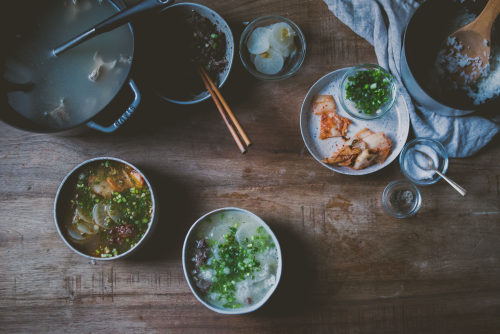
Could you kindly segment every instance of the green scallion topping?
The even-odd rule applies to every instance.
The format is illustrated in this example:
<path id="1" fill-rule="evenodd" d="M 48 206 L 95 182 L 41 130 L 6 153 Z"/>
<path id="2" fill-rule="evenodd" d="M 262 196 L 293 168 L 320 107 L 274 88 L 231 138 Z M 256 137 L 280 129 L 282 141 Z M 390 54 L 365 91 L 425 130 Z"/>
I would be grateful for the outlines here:
<path id="1" fill-rule="evenodd" d="M 346 98 L 355 103 L 356 108 L 362 113 L 370 115 L 378 112 L 383 104 L 389 101 L 391 94 L 391 83 L 392 79 L 390 75 L 378 68 L 376 69 L 363 70 L 349 77 L 346 86 Z"/>
<path id="2" fill-rule="evenodd" d="M 275 246 L 270 235 L 269 235 L 262 226 L 257 229 L 257 234 L 240 242 L 235 238 L 240 224 L 236 224 L 228 228 L 228 233 L 224 235 L 223 241 L 208 239 L 207 241 L 213 251 L 217 250 L 218 258 L 215 257 L 200 269 L 205 270 L 211 269 L 215 272 L 209 292 L 219 294 L 219 300 L 225 299 L 224 307 L 229 308 L 238 308 L 242 305 L 235 300 L 236 284 L 250 277 L 253 278 L 256 272 L 261 271 L 261 265 L 257 258 L 257 254 Z"/>

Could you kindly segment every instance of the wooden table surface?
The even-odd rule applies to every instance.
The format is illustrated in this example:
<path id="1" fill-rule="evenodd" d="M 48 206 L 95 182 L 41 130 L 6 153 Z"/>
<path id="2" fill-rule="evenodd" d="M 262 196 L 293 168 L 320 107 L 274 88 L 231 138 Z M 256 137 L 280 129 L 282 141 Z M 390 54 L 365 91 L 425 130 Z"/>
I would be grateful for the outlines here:
<path id="1" fill-rule="evenodd" d="M 263 14 L 274 13 L 289 17 L 304 30 L 308 42 L 307 57 L 303 67 L 296 76 L 282 82 L 263 82 L 255 80 L 243 70 L 237 57 L 232 75 L 223 92 L 254 143 L 246 155 L 240 154 L 211 101 L 192 107 L 179 107 L 164 103 L 148 95 L 132 121 L 116 134 L 106 135 L 90 132 L 79 136 L 67 137 L 24 132 L 0 123 L 0 332 L 86 332 L 249 333 L 483 333 L 500 331 L 500 149 L 498 139 L 471 159 L 451 159 L 448 174 L 470 191 L 464 199 L 444 182 L 421 188 L 424 203 L 416 217 L 399 221 L 384 213 L 381 203 L 381 192 L 389 182 L 403 177 L 397 162 L 372 175 L 357 177 L 334 174 L 316 162 L 306 150 L 299 133 L 299 110 L 306 92 L 317 79 L 332 70 L 365 62 L 377 62 L 372 47 L 336 19 L 321 0 L 201 1 L 217 11 L 230 22 L 238 40 L 242 23 Z M 154 237 L 136 256 L 114 262 L 94 263 L 72 252 L 57 235 L 53 219 L 53 200 L 61 179 L 77 164 L 95 156 L 115 156 L 131 162 L 143 169 L 159 189 L 161 217 Z M 181 262 L 181 246 L 187 230 L 197 218 L 208 211 L 225 206 L 234 206 L 248 209 L 261 216 L 276 232 L 281 244 L 284 258 L 283 276 L 277 291 L 265 306 L 252 314 L 237 316 L 219 315 L 205 308 L 193 296 L 184 278 Z"/>

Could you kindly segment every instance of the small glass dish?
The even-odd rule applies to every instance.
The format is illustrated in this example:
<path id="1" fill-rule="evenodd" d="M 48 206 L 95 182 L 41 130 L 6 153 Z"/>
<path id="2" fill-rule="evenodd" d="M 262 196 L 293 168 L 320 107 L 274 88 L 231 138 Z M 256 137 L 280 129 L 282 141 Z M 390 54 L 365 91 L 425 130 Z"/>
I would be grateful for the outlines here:
<path id="1" fill-rule="evenodd" d="M 415 214 L 420 209 L 422 200 L 421 194 L 418 188 L 414 184 L 407 180 L 402 179 L 390 182 L 384 190 L 382 197 L 382 204 L 387 213 L 397 218 L 406 218 Z"/>
<path id="2" fill-rule="evenodd" d="M 240 58 L 244 67 L 254 76 L 259 79 L 273 81 L 285 79 L 294 75 L 300 68 L 304 61 L 306 53 L 306 42 L 305 37 L 302 31 L 294 22 L 287 18 L 275 15 L 267 15 L 256 18 L 248 24 L 242 33 L 239 45 L 239 50 Z M 281 22 L 287 23 L 292 28 L 295 33 L 294 42 L 295 48 L 289 56 L 285 57 L 282 69 L 277 74 L 265 74 L 258 71 L 255 66 L 253 60 L 256 56 L 252 54 L 248 51 L 247 43 L 254 30 L 260 27 L 267 27 L 273 24 Z"/>
<path id="3" fill-rule="evenodd" d="M 416 160 L 418 158 L 415 154 L 416 151 L 420 151 L 428 155 L 433 161 L 435 168 L 445 175 L 448 167 L 448 155 L 443 145 L 438 141 L 428 138 L 417 138 L 408 142 L 401 151 L 399 158 L 400 167 L 405 177 L 414 183 L 423 186 L 433 184 L 439 181 L 442 178 L 432 170 L 421 168 L 422 163 Z"/>
<path id="4" fill-rule="evenodd" d="M 388 112 L 393 106 L 397 97 L 397 88 L 396 81 L 393 75 L 380 66 L 373 64 L 360 64 L 349 69 L 344 75 L 341 81 L 340 85 L 341 97 L 340 101 L 344 110 L 353 117 L 359 119 L 368 120 L 380 118 Z M 349 78 L 363 71 L 369 71 L 372 70 L 380 70 L 390 78 L 390 93 L 389 100 L 381 105 L 379 109 L 374 114 L 367 114 L 358 109 L 353 101 L 347 99 L 347 92 L 346 88 Z"/>

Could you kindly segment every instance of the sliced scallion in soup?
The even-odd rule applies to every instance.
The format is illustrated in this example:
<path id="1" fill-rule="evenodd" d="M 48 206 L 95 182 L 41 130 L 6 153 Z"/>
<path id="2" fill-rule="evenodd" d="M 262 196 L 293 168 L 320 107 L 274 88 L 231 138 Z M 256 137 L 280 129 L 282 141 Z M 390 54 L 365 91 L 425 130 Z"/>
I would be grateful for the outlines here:
<path id="1" fill-rule="evenodd" d="M 150 189 L 139 172 L 127 165 L 116 161 L 101 161 L 88 164 L 79 174 L 75 184 L 65 217 L 64 229 L 69 241 L 75 248 L 88 255 L 103 258 L 116 256 L 127 251 L 136 245 L 144 235 L 149 226 L 152 213 L 152 202 Z"/>
<path id="2" fill-rule="evenodd" d="M 272 238 L 262 225 L 251 216 L 243 212 L 230 210 L 222 213 L 215 214 L 207 218 L 198 232 L 198 236 L 192 245 L 191 272 L 196 288 L 207 302 L 217 307 L 228 308 L 240 308 L 258 303 L 276 283 L 278 260 L 277 250 Z"/>

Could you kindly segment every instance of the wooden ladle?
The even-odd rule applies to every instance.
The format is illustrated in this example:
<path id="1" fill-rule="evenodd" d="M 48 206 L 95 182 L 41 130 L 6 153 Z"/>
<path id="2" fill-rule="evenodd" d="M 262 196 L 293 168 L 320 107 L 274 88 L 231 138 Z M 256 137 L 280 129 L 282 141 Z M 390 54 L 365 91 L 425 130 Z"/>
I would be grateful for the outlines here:
<path id="1" fill-rule="evenodd" d="M 471 22 L 450 35 L 447 41 L 454 40 L 454 45 L 460 45 L 464 46 L 459 50 L 455 49 L 457 52 L 456 56 L 466 56 L 472 59 L 479 57 L 481 64 L 472 62 L 472 63 L 464 67 L 464 71 L 467 76 L 464 83 L 473 82 L 479 78 L 482 70 L 488 65 L 491 46 L 491 32 L 494 21 L 500 13 L 500 0 L 489 0 L 479 16 Z"/>

